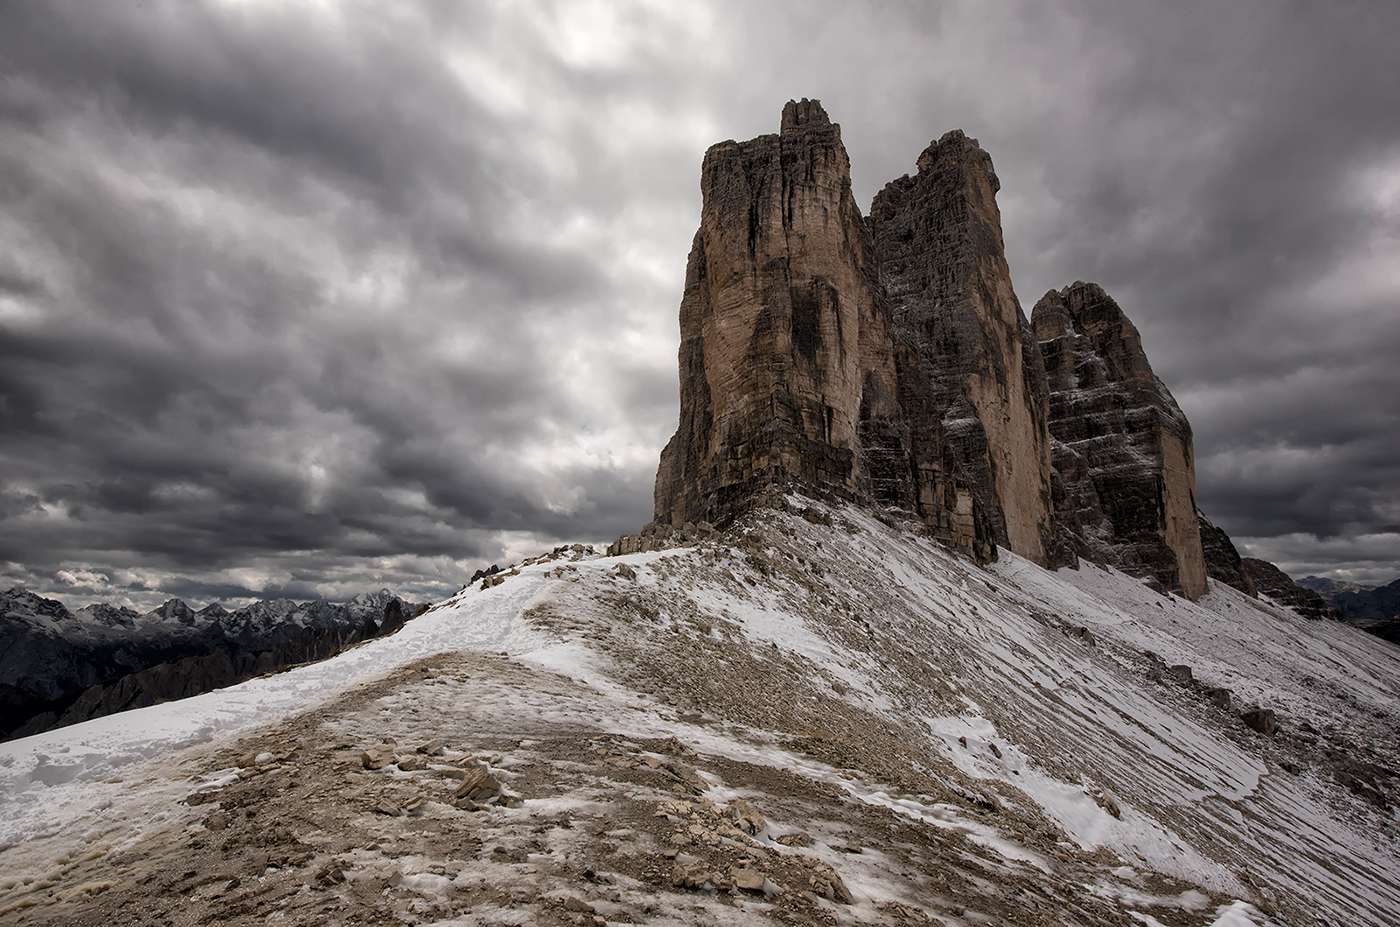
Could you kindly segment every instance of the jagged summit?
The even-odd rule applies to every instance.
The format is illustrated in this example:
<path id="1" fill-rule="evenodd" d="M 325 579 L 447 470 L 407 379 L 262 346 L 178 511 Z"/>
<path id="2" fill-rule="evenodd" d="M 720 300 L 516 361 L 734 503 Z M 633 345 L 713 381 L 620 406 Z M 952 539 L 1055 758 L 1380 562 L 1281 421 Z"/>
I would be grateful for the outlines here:
<path id="1" fill-rule="evenodd" d="M 724 525 L 769 489 L 795 487 L 815 496 L 913 510 L 936 536 L 985 563 L 1000 545 L 1045 567 L 1076 566 L 1079 556 L 1119 567 L 1193 599 L 1206 591 L 1206 575 L 1196 514 L 1190 426 L 1165 387 L 1153 374 L 1131 322 L 1099 286 L 1079 282 L 1041 300 L 1039 334 L 1022 309 L 1012 285 L 996 198 L 1000 183 L 988 154 L 960 129 L 947 132 L 917 156 L 917 172 L 886 184 L 863 219 L 851 195 L 849 160 L 839 130 L 816 100 L 787 102 L 778 134 L 712 145 L 701 168 L 702 214 L 691 252 L 680 313 L 680 422 L 658 466 L 653 532 L 708 522 Z"/>
<path id="2" fill-rule="evenodd" d="M 174 597 L 146 614 L 101 603 L 74 610 L 17 586 L 0 596 L 0 738 L 22 736 L 174 698 L 183 698 L 296 663 L 320 659 L 363 640 L 391 633 L 418 610 L 386 589 L 358 595 L 343 605 L 320 601 L 298 603 L 288 599 L 259 602 L 231 611 L 213 603 L 198 611 Z"/>
<path id="3" fill-rule="evenodd" d="M 927 147 L 917 160 L 918 173 L 889 183 L 874 199 L 870 220 L 894 327 L 913 341 L 937 402 L 947 440 L 978 503 L 986 511 L 996 543 L 1045 566 L 1067 564 L 1073 557 L 1056 549 L 1053 525 L 1044 374 L 1034 338 L 1012 287 L 995 196 L 1000 186 L 989 155 L 971 138 L 955 129 Z"/>
<path id="4" fill-rule="evenodd" d="M 780 133 L 786 135 L 801 129 L 818 129 L 830 127 L 839 135 L 839 126 L 832 123 L 819 100 L 803 98 L 800 102 L 790 100 L 785 104 L 782 115 Z"/>

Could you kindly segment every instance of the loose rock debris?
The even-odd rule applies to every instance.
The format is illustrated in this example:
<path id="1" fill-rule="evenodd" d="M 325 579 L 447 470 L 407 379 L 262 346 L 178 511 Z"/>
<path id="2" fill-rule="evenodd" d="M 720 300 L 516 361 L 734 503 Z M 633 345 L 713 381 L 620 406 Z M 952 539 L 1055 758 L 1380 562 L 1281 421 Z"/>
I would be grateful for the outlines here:
<path id="1" fill-rule="evenodd" d="M 587 695 L 570 683 L 496 657 L 466 654 L 432 660 L 253 737 L 236 750 L 198 749 L 182 761 L 194 786 L 164 823 L 146 829 L 137 840 L 71 864 L 49 885 L 12 886 L 1 898 L 4 924 L 100 925 L 377 924 L 805 923 L 971 923 L 979 919 L 1034 924 L 1050 903 L 1040 873 L 1007 860 L 954 830 L 926 827 L 883 808 L 839 799 L 832 787 L 787 770 L 702 753 L 673 736 L 648 737 L 540 715 L 524 699 L 513 707 L 488 695 L 501 686 L 553 699 Z M 1121 924 L 1117 904 L 1089 894 L 1072 902 L 1073 924 Z M 1086 882 L 1102 877 L 1103 861 L 1069 858 L 1061 876 Z M 878 855 L 853 843 L 851 833 L 883 835 Z M 445 705 L 490 703 L 490 712 L 450 712 Z M 409 700 L 417 709 L 385 712 L 382 705 Z"/>

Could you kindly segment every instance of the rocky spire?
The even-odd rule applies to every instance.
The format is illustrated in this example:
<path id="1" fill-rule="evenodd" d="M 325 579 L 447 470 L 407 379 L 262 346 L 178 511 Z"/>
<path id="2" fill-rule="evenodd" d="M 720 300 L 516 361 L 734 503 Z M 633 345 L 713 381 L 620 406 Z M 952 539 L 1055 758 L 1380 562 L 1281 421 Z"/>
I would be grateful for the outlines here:
<path id="1" fill-rule="evenodd" d="M 881 501 L 918 509 L 933 527 L 971 552 L 976 546 L 976 519 L 970 494 L 959 499 L 937 427 L 907 421 L 902 400 L 932 408 L 914 356 L 899 352 L 891 335 L 871 237 L 851 194 L 849 162 L 839 131 L 816 100 L 787 103 L 779 134 L 717 144 L 708 150 L 702 168 L 702 216 L 689 259 L 680 313 L 681 416 L 677 432 L 663 452 L 655 490 L 656 521 L 673 525 L 726 518 L 763 487 L 794 484 L 825 495 Z"/>
<path id="2" fill-rule="evenodd" d="M 917 159 L 918 173 L 889 183 L 875 198 L 870 219 L 894 329 L 912 338 L 939 407 L 946 439 L 978 502 L 985 508 L 997 543 L 1036 562 L 1056 566 L 1074 558 L 1057 547 L 1053 516 L 1043 369 L 1034 337 L 1012 289 L 995 195 L 1000 186 L 989 156 L 974 140 L 955 130 L 930 145 Z"/>
<path id="3" fill-rule="evenodd" d="M 690 255 L 680 313 L 681 414 L 677 431 L 663 452 L 655 489 L 656 527 L 728 520 L 771 487 L 913 510 L 941 537 L 981 560 L 991 559 L 998 544 L 1045 566 L 1075 565 L 1079 556 L 1112 565 L 1194 598 L 1206 591 L 1206 569 L 1195 503 L 1190 425 L 1146 361 L 1136 329 L 1098 286 L 1079 283 L 1041 299 L 1029 323 L 1012 290 L 995 197 L 1000 185 L 987 153 L 960 131 L 949 132 L 919 155 L 918 172 L 885 186 L 866 223 L 854 202 L 842 133 L 815 100 L 787 103 L 779 134 L 713 145 L 702 163 L 702 216 Z"/>
<path id="4" fill-rule="evenodd" d="M 1155 580 L 1161 586 L 1194 599 L 1207 591 L 1205 562 L 1194 494 L 1195 483 L 1192 438 L 1189 423 L 1164 384 L 1153 374 L 1135 327 L 1113 300 L 1096 284 L 1078 282 L 1060 291 L 1049 291 L 1033 308 L 1034 327 L 1048 377 L 1053 462 L 1066 490 L 1060 520 L 1075 525 L 1082 557 Z"/>

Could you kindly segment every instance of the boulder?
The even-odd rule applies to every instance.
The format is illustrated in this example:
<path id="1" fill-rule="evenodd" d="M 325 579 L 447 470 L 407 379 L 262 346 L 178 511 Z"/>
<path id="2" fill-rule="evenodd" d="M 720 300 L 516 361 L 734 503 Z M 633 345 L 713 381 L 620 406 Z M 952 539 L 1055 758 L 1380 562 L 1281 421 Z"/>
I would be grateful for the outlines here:
<path id="1" fill-rule="evenodd" d="M 369 748 L 362 753 L 361 760 L 363 768 L 367 770 L 378 770 L 396 762 L 396 755 L 392 745 L 382 745 Z"/>
<path id="2" fill-rule="evenodd" d="M 484 802 L 500 794 L 502 790 L 501 783 L 492 775 L 483 764 L 466 770 L 466 775 L 461 781 L 454 795 L 456 799 L 474 802 Z"/>
<path id="3" fill-rule="evenodd" d="M 734 886 L 740 890 L 758 893 L 763 891 L 766 877 L 761 871 L 746 867 L 736 867 L 731 870 L 731 876 Z"/>
<path id="4" fill-rule="evenodd" d="M 1262 734 L 1271 736 L 1278 730 L 1278 724 L 1275 714 L 1271 709 L 1261 708 L 1255 708 L 1241 713 L 1241 719 L 1245 725 Z"/>

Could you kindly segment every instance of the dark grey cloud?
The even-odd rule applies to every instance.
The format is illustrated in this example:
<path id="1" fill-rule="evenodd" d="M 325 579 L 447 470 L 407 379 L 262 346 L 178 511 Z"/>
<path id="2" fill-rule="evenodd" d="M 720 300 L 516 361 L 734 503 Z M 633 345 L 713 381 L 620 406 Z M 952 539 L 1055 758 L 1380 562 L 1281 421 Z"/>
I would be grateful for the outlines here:
<path id="1" fill-rule="evenodd" d="M 773 131 L 788 97 L 819 97 L 842 127 L 862 203 L 950 127 L 978 135 L 997 163 L 1010 261 L 1024 301 L 1080 278 L 1103 283 L 1140 326 L 1152 360 L 1195 424 L 1202 506 L 1250 549 L 1307 572 L 1394 573 L 1400 545 L 1396 456 L 1400 206 L 1400 130 L 1394 12 L 1386 5 L 1063 3 L 567 4 L 206 3 L 10 4 L 0 14 L 0 578 L 81 599 L 347 594 L 381 583 L 429 598 L 455 587 L 474 568 L 567 540 L 605 541 L 648 520 L 655 461 L 676 420 L 676 309 L 698 208 L 698 165 L 708 143 Z"/>

